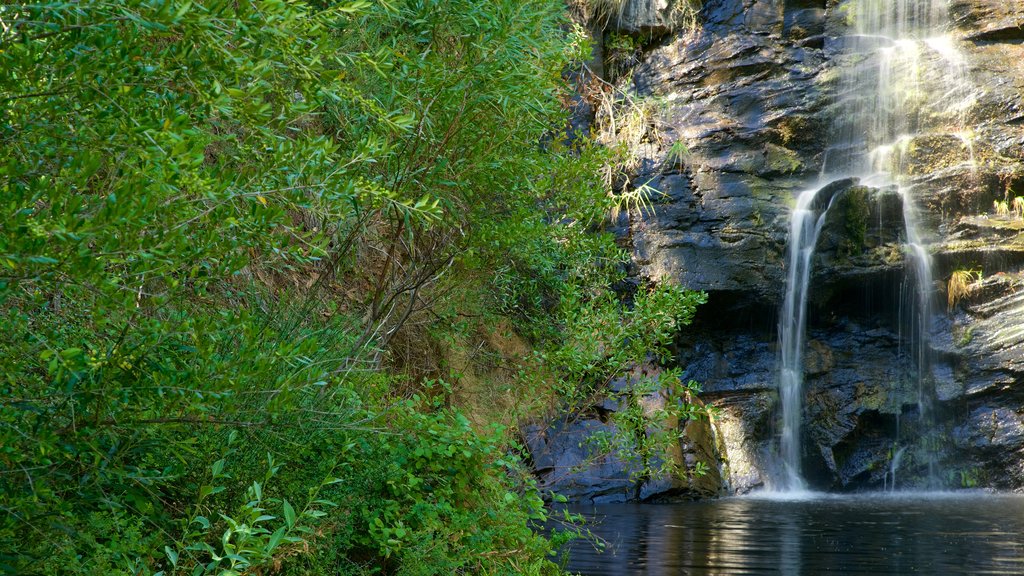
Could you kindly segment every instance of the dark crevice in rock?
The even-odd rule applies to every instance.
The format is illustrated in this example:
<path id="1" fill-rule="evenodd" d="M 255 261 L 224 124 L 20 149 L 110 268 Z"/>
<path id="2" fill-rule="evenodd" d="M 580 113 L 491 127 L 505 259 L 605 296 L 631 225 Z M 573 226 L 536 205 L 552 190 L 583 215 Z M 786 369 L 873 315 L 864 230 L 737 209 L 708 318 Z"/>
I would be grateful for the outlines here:
<path id="1" fill-rule="evenodd" d="M 695 331 L 705 328 L 741 330 L 747 333 L 758 334 L 771 334 L 773 337 L 777 326 L 778 300 L 764 300 L 755 298 L 748 292 L 736 290 L 722 290 L 709 293 L 708 302 L 697 309 L 693 324 Z"/>
<path id="2" fill-rule="evenodd" d="M 1008 26 L 985 30 L 967 35 L 966 38 L 977 43 L 993 42 L 994 43 L 1020 43 L 1024 42 L 1024 28 L 1016 25 L 1006 25 Z"/>

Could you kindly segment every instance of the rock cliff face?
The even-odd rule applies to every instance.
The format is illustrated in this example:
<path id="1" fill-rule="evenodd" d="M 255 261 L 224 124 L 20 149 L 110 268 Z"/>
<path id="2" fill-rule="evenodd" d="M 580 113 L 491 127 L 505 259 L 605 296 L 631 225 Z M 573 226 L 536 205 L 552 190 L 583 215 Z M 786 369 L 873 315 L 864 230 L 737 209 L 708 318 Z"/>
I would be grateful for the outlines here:
<path id="1" fill-rule="evenodd" d="M 924 426 L 917 399 L 917 386 L 900 367 L 906 344 L 897 322 L 905 266 L 902 200 L 891 190 L 871 190 L 855 180 L 835 183 L 837 200 L 826 221 L 813 265 L 804 398 L 804 470 L 813 488 L 837 490 L 881 488 L 891 482 L 896 459 L 900 486 L 922 484 L 929 465 L 946 485 L 1024 489 L 1024 217 L 1013 212 L 1013 202 L 1024 190 L 1024 0 L 949 0 L 954 43 L 963 55 L 976 92 L 958 131 L 935 129 L 907 137 L 900 150 L 908 191 L 919 210 L 934 268 L 936 309 L 931 322 L 930 378 L 937 426 Z M 679 341 L 684 376 L 703 383 L 703 399 L 721 410 L 711 425 L 690 425 L 690 434 L 709 437 L 704 449 L 716 473 L 699 489 L 676 485 L 677 492 L 699 495 L 746 492 L 763 484 L 770 473 L 778 433 L 776 348 L 778 313 L 785 288 L 785 256 L 790 210 L 799 191 L 818 184 L 822 168 L 835 153 L 833 133 L 841 123 L 839 68 L 850 63 L 841 39 L 850 34 L 848 0 L 705 0 L 698 27 L 651 39 L 634 69 L 617 82 L 632 108 L 643 102 L 648 136 L 638 149 L 634 185 L 647 184 L 658 191 L 654 213 L 631 214 L 627 233 L 640 277 L 707 291 L 711 299 Z M 981 271 L 962 295 L 959 290 L 947 311 L 947 281 L 957 271 Z M 575 496 L 587 500 L 596 490 L 582 490 Z M 941 71 L 927 82 L 942 87 Z"/>

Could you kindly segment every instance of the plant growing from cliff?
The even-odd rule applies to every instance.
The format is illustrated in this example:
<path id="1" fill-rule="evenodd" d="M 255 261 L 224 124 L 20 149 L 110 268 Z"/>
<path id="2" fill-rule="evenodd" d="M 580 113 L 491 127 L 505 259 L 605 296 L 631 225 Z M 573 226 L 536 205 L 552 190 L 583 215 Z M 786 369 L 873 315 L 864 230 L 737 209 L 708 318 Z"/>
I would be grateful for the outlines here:
<path id="1" fill-rule="evenodd" d="M 691 155 L 689 148 L 683 140 L 675 140 L 666 153 L 665 162 L 665 166 L 676 172 L 683 172 L 686 163 Z"/>
<path id="2" fill-rule="evenodd" d="M 982 270 L 966 269 L 962 269 L 953 271 L 947 284 L 947 298 L 948 308 L 951 312 L 958 302 L 963 298 L 970 295 L 976 287 L 982 276 Z"/>
<path id="3" fill-rule="evenodd" d="M 632 36 L 613 32 L 609 34 L 605 44 L 605 64 L 607 80 L 613 82 L 638 64 L 642 53 L 642 45 Z"/>
<path id="4" fill-rule="evenodd" d="M 597 141 L 618 153 L 618 163 L 610 168 L 605 180 L 610 187 L 614 184 L 614 179 L 622 172 L 630 172 L 639 166 L 638 148 L 645 143 L 656 144 L 662 142 L 662 138 L 657 121 L 657 102 L 650 98 L 639 98 L 627 92 L 619 91 L 612 91 L 605 96 L 597 110 L 596 119 L 599 129 Z"/>
<path id="5" fill-rule="evenodd" d="M 965 489 L 976 488 L 980 485 L 981 471 L 976 467 L 951 470 L 946 474 L 947 484 L 954 485 L 959 485 L 959 487 Z"/>
<path id="6" fill-rule="evenodd" d="M 1012 206 L 1013 211 L 1015 215 L 1018 219 L 1024 220 L 1024 197 L 1018 196 L 1013 199 Z"/>
<path id="7" fill-rule="evenodd" d="M 593 21 L 603 28 L 616 25 L 622 20 L 627 4 L 632 0 L 571 0 L 570 5 L 573 9 L 582 19 Z M 666 22 L 671 29 L 681 28 L 690 29 L 696 26 L 698 14 L 702 4 L 701 0 L 668 0 L 667 6 L 668 10 L 664 15 Z"/>
<path id="8" fill-rule="evenodd" d="M 627 92 L 612 90 L 603 96 L 595 118 L 598 126 L 597 142 L 606 147 L 608 154 L 600 171 L 609 196 L 614 202 L 616 207 L 612 217 L 616 217 L 623 207 L 638 209 L 651 208 L 647 202 L 654 194 L 662 194 L 650 185 L 650 180 L 639 185 L 633 185 L 633 178 L 640 165 L 642 150 L 645 144 L 659 145 L 664 139 L 658 127 L 657 102 L 651 98 L 638 98 Z"/>
<path id="9" fill-rule="evenodd" d="M 683 429 L 689 421 L 709 417 L 714 411 L 713 407 L 698 404 L 695 399 L 700 390 L 699 384 L 693 381 L 683 382 L 680 378 L 680 370 L 676 368 L 660 372 L 656 377 L 646 376 L 631 380 L 627 391 L 618 398 L 619 406 L 610 416 L 615 432 L 602 431 L 587 438 L 588 463 L 610 455 L 631 464 L 631 480 L 638 481 L 689 474 L 692 478 L 704 475 L 708 469 L 706 463 L 698 462 L 688 470 L 684 469 L 686 463 L 681 460 L 680 443 Z"/>
<path id="10" fill-rule="evenodd" d="M 669 360 L 669 348 L 678 332 L 691 322 L 698 306 L 706 301 L 707 295 L 664 283 L 639 289 L 630 304 L 623 303 L 612 290 L 588 296 L 576 293 L 564 294 L 560 303 L 563 320 L 562 329 L 563 339 L 551 350 L 545 353 L 545 359 L 556 372 L 557 388 L 562 400 L 570 413 L 587 408 L 597 396 L 604 393 L 607 383 L 652 360 Z"/>
<path id="11" fill-rule="evenodd" d="M 1009 215 L 1010 211 L 1009 205 L 1007 201 L 1003 201 L 995 200 L 993 203 L 993 207 L 995 212 L 997 216 L 1005 216 Z"/>
<path id="12" fill-rule="evenodd" d="M 612 220 L 617 219 L 621 213 L 630 213 L 642 217 L 645 211 L 652 215 L 655 209 L 652 200 L 657 197 L 665 196 L 665 194 L 650 185 L 648 181 L 637 186 L 625 188 L 614 197 L 615 202 L 611 209 L 610 214 Z"/>
<path id="13" fill-rule="evenodd" d="M 974 328 L 975 327 L 971 326 L 964 329 L 960 329 L 959 333 L 955 334 L 956 338 L 955 342 L 958 347 L 965 347 L 971 343 L 973 339 L 974 335 Z"/>

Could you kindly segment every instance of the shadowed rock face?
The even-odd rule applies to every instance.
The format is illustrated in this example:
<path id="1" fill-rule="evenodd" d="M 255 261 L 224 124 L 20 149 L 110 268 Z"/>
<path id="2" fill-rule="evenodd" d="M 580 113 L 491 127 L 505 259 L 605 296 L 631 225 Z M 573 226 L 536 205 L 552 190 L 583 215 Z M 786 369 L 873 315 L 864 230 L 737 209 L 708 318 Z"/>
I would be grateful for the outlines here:
<path id="1" fill-rule="evenodd" d="M 936 311 L 931 323 L 931 369 L 927 381 L 935 400 L 937 428 L 922 423 L 916 379 L 899 365 L 908 348 L 898 322 L 905 263 L 903 202 L 895 190 L 870 188 L 855 180 L 835 183 L 834 200 L 820 237 L 811 282 L 805 376 L 803 468 L 811 487 L 836 490 L 877 489 L 889 484 L 895 459 L 900 487 L 921 485 L 928 450 L 948 484 L 1024 489 L 1024 219 L 1012 213 L 1012 202 L 1024 189 L 1024 0 L 949 0 L 954 37 L 978 93 L 961 122 L 966 129 L 925 131 L 906 140 L 900 152 L 907 192 L 916 204 L 934 269 Z M 638 277 L 708 291 L 710 299 L 678 342 L 683 376 L 703 384 L 702 398 L 720 409 L 712 423 L 688 428 L 692 438 L 710 438 L 697 453 L 717 472 L 718 486 L 647 485 L 642 498 L 670 494 L 744 493 L 765 483 L 777 444 L 777 317 L 785 287 L 785 255 L 790 211 L 799 192 L 818 185 L 822 166 L 850 152 L 830 146 L 843 119 L 835 102 L 842 87 L 837 70 L 853 61 L 843 50 L 849 32 L 845 9 L 850 0 L 705 0 L 699 29 L 655 37 L 638 66 L 618 86 L 650 104 L 648 123 L 660 137 L 644 146 L 633 182 L 659 189 L 654 213 L 634 214 L 620 232 L 633 251 Z M 946 284 L 955 270 L 982 270 L 983 277 L 947 311 Z M 639 485 L 621 490 L 627 500 L 641 498 Z M 1010 214 L 996 213 L 992 202 L 1006 200 Z M 940 68 L 930 73 L 929 84 L 942 87 Z M 603 499 L 602 489 L 591 489 L 581 498 Z"/>
<path id="2" fill-rule="evenodd" d="M 667 423 L 672 439 L 667 453 L 643 465 L 642 459 L 616 426 L 614 415 L 632 405 L 650 416 L 656 410 L 664 409 L 672 396 L 661 391 L 649 392 L 646 383 L 651 380 L 657 382 L 662 376 L 660 368 L 648 364 L 635 368 L 630 374 L 611 383 L 604 398 L 584 412 L 570 416 L 563 415 L 520 427 L 541 488 L 555 491 L 573 501 L 593 503 L 614 503 L 630 501 L 657 501 L 678 498 L 712 497 L 720 495 L 725 481 L 717 465 L 703 474 L 671 474 L 664 465 L 667 457 L 685 470 L 692 470 L 700 463 L 715 462 L 722 449 L 720 439 L 704 419 L 696 418 L 680 422 L 677 417 Z M 629 433 L 652 435 L 659 431 L 648 429 Z"/>

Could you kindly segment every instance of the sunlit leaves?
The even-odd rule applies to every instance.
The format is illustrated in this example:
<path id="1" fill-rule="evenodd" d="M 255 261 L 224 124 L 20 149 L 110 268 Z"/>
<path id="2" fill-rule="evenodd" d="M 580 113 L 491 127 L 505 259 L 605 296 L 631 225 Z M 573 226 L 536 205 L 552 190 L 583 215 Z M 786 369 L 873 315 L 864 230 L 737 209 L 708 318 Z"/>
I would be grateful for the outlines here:
<path id="1" fill-rule="evenodd" d="M 544 347 L 561 328 L 593 325 L 593 318 L 569 322 L 599 301 L 622 254 L 598 233 L 608 200 L 590 168 L 593 151 L 563 150 L 551 135 L 564 122 L 560 93 L 567 56 L 560 3 L 552 0 L 335 2 L 323 0 L 49 0 L 0 4 L 0 326 L 0 510 L 0 546 L 20 550 L 14 570 L 69 573 L 235 574 L 293 556 L 317 528 L 344 531 L 359 517 L 346 543 L 394 563 L 429 558 L 455 570 L 493 572 L 510 560 L 480 554 L 495 547 L 529 548 L 535 566 L 551 566 L 525 520 L 544 518 L 541 499 L 529 484 L 509 481 L 510 460 L 497 437 L 482 440 L 464 418 L 442 406 L 400 403 L 402 418 L 393 417 L 383 341 L 407 320 L 445 325 L 436 312 L 446 300 L 458 310 L 470 284 L 494 312 L 509 315 Z M 335 519 L 312 478 L 320 463 L 348 451 L 360 455 L 319 488 L 361 485 Z M 270 481 L 281 465 L 269 462 L 263 479 L 255 482 L 265 449 L 285 452 L 295 470 L 286 488 Z"/>

